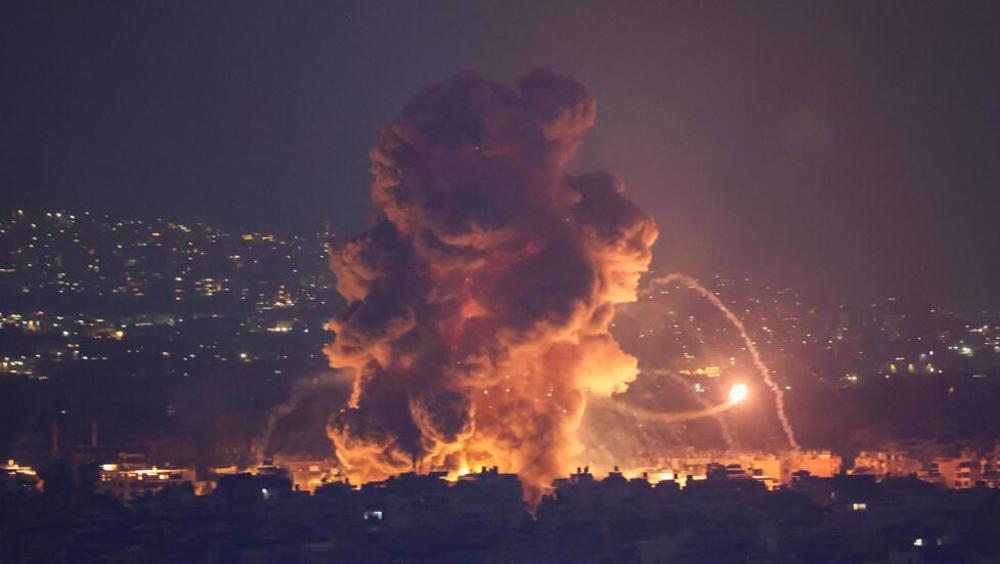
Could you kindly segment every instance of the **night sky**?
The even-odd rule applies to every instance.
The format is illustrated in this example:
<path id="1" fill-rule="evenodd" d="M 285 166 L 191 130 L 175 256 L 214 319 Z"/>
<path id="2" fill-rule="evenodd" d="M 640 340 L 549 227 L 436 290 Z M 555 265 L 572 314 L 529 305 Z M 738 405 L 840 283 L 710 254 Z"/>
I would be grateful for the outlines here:
<path id="1" fill-rule="evenodd" d="M 424 86 L 466 69 L 507 83 L 534 67 L 547 66 L 580 79 L 599 100 L 599 120 L 572 167 L 580 171 L 607 168 L 625 177 L 634 198 L 657 219 L 662 233 L 654 261 L 657 271 L 745 274 L 817 293 L 863 299 L 896 294 L 969 310 L 1000 306 L 1000 11 L 995 3 L 843 2 L 814 3 L 532 2 L 45 2 L 26 0 L 0 6 L 0 187 L 4 202 L 180 218 L 197 216 L 222 226 L 306 231 L 330 221 L 339 234 L 356 233 L 369 222 L 367 151 L 408 99 Z"/>

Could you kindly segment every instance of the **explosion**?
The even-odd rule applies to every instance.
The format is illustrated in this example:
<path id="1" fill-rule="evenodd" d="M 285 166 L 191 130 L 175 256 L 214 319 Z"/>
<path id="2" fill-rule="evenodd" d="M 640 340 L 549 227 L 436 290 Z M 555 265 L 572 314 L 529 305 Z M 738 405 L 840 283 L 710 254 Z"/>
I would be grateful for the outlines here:
<path id="1" fill-rule="evenodd" d="M 575 79 L 537 69 L 520 79 L 514 89 L 465 72 L 421 92 L 405 107 L 400 117 L 384 130 L 370 155 L 375 218 L 369 231 L 333 250 L 330 260 L 339 291 L 349 304 L 344 314 L 329 323 L 336 340 L 325 349 L 332 367 L 353 373 L 353 389 L 347 407 L 330 417 L 327 430 L 345 473 L 354 481 L 376 480 L 411 469 L 445 469 L 452 473 L 485 465 L 520 474 L 528 500 L 537 500 L 543 487 L 569 468 L 579 447 L 575 436 L 589 394 L 606 397 L 636 377 L 637 361 L 622 351 L 608 331 L 617 304 L 635 301 L 638 279 L 647 269 L 657 232 L 654 222 L 624 195 L 624 182 L 606 171 L 573 176 L 564 169 L 596 117 L 596 102 Z"/>

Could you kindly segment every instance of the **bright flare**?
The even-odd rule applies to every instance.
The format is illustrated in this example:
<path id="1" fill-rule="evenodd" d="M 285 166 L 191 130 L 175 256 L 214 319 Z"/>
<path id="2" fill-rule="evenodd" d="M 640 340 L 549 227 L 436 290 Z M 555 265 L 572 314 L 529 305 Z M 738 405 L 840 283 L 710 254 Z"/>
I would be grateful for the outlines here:
<path id="1" fill-rule="evenodd" d="M 748 393 L 748 389 L 747 385 L 743 384 L 735 384 L 731 389 L 729 393 L 729 399 L 730 403 L 738 403 L 742 401 L 747 397 Z"/>

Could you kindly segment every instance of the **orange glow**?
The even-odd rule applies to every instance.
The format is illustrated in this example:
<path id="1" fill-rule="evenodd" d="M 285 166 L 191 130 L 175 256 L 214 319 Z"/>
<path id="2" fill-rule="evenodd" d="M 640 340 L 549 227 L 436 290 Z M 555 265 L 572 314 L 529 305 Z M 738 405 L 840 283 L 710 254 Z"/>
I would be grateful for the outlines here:
<path id="1" fill-rule="evenodd" d="M 461 310 L 461 316 L 465 319 L 484 316 L 487 312 L 486 309 L 475 299 L 470 298 L 463 303 Z"/>
<path id="2" fill-rule="evenodd" d="M 468 475 L 471 471 L 470 467 L 464 461 L 457 470 L 449 471 L 445 479 L 449 481 L 458 481 L 462 477 Z"/>

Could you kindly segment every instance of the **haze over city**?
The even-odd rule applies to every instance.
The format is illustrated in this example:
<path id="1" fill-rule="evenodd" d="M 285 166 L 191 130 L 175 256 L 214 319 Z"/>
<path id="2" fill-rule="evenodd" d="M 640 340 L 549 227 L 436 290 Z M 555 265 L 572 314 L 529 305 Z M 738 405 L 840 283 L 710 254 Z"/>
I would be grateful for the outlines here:
<path id="1" fill-rule="evenodd" d="M 990 3 L 965 3 L 961 6 L 848 3 L 649 3 L 623 8 L 612 3 L 454 2 L 432 4 L 348 2 L 292 7 L 271 3 L 81 4 L 7 3 L 2 18 L 3 83 L 5 136 L 0 179 L 14 201 L 131 213 L 151 206 L 231 227 L 294 230 L 332 222 L 338 233 L 355 234 L 368 223 L 368 152 L 380 130 L 418 89 L 465 69 L 508 83 L 537 65 L 574 75 L 600 102 L 600 118 L 571 167 L 580 170 L 608 169 L 623 174 L 636 201 L 654 217 L 667 235 L 659 239 L 654 267 L 703 273 L 730 266 L 735 270 L 795 280 L 832 293 L 876 297 L 899 293 L 971 311 L 1000 305 L 990 283 L 1000 274 L 995 223 L 999 80 L 992 65 L 1000 50 L 994 33 L 998 16 Z"/>

